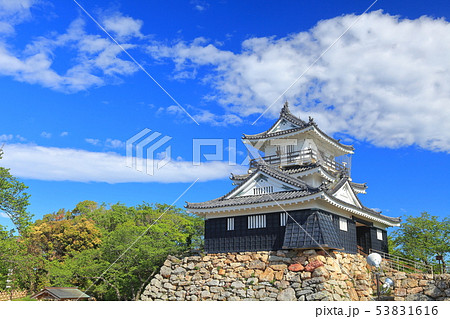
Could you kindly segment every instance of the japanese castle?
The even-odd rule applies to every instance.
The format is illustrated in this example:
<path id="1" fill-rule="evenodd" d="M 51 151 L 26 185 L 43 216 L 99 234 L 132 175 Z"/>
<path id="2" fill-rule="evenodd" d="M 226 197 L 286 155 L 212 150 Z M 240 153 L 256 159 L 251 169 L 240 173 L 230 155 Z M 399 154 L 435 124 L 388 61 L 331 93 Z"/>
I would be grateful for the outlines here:
<path id="1" fill-rule="evenodd" d="M 351 146 L 345 145 L 325 134 L 310 117 L 307 122 L 294 116 L 290 111 L 287 101 L 281 110 L 279 119 L 266 131 L 253 135 L 243 135 L 243 142 L 257 149 L 262 156 L 251 159 L 247 175 L 230 175 L 235 188 L 222 197 L 199 203 L 186 203 L 187 211 L 205 217 L 205 251 L 209 253 L 251 251 L 260 251 L 284 249 L 312 249 L 319 248 L 339 250 L 350 253 L 367 252 L 371 249 L 388 252 L 386 228 L 400 225 L 400 218 L 389 217 L 363 205 L 358 196 L 366 193 L 366 183 L 354 183 L 350 177 L 351 155 L 355 149 Z"/>

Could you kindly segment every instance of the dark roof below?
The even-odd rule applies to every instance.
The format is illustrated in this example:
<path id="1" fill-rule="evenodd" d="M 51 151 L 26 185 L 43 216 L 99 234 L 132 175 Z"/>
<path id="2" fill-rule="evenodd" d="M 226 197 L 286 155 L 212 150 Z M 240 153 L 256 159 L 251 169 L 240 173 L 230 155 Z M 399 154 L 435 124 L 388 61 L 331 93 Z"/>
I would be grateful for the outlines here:
<path id="1" fill-rule="evenodd" d="M 309 214 L 294 212 L 289 213 L 290 217 L 287 222 L 283 245 L 283 249 L 292 249 L 296 248 L 301 249 L 324 247 L 336 249 L 342 249 L 344 248 L 337 235 L 337 230 L 333 223 L 331 215 L 325 213 L 320 211 L 314 211 Z"/>
<path id="2" fill-rule="evenodd" d="M 33 295 L 32 298 L 35 298 L 44 293 L 47 292 L 56 297 L 59 299 L 86 299 L 91 297 L 78 289 L 73 287 L 47 287 L 45 288 L 39 292 Z"/>
<path id="3" fill-rule="evenodd" d="M 222 197 L 208 201 L 203 202 L 199 203 L 189 203 L 187 202 L 185 207 L 188 209 L 203 209 L 223 207 L 243 205 L 268 202 L 274 201 L 272 202 L 291 199 L 304 197 L 310 195 L 320 192 L 321 190 L 312 191 L 308 189 L 306 190 L 290 191 L 278 192 L 267 194 L 236 197 L 228 199 Z"/>

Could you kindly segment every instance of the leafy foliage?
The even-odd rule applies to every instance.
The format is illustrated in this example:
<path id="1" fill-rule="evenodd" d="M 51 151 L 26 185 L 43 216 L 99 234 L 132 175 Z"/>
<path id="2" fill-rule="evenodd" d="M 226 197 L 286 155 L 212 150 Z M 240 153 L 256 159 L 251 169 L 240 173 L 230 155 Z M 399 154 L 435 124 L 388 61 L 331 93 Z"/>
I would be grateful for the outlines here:
<path id="1" fill-rule="evenodd" d="M 91 201 L 82 201 L 71 211 L 60 210 L 55 213 L 46 215 L 30 226 L 26 234 L 20 237 L 15 237 L 10 233 L 0 229 L 1 243 L 10 245 L 6 250 L 10 252 L 7 258 L 2 258 L 5 267 L 0 266 L 0 274 L 7 274 L 7 268 L 14 264 L 16 276 L 13 280 L 17 285 L 34 291 L 45 286 L 76 286 L 100 300 L 137 300 L 145 286 L 156 273 L 168 254 L 182 254 L 193 248 L 199 248 L 202 242 L 203 220 L 185 213 L 181 209 L 159 204 L 152 205 L 144 203 L 135 207 L 128 207 L 122 204 L 116 204 L 109 208 Z M 20 270 L 19 264 L 23 265 L 24 269 Z"/>
<path id="2" fill-rule="evenodd" d="M 398 254 L 410 259 L 420 261 L 426 264 L 431 264 L 435 263 L 435 255 L 443 255 L 444 259 L 448 259 L 448 255 L 450 252 L 450 218 L 443 218 L 440 222 L 437 216 L 432 216 L 425 211 L 418 217 L 410 216 L 403 222 L 398 230 L 394 231 L 391 235 L 390 247 L 391 253 Z"/>
<path id="3" fill-rule="evenodd" d="M 100 230 L 95 226 L 94 222 L 83 217 L 74 219 L 66 219 L 64 215 L 58 213 L 43 217 L 46 221 L 40 221 L 30 228 L 29 238 L 34 252 L 40 254 L 50 261 L 56 259 L 61 260 L 67 257 L 73 256 L 74 253 L 89 249 L 97 248 L 101 242 L 100 238 L 101 234 Z"/>
<path id="4" fill-rule="evenodd" d="M 24 232 L 31 223 L 32 216 L 25 210 L 29 204 L 29 199 L 30 195 L 24 192 L 28 187 L 11 174 L 9 169 L 0 166 L 0 212 L 5 214 L 11 219 L 19 233 Z M 2 158 L 3 152 L 0 147 L 0 159 Z"/>

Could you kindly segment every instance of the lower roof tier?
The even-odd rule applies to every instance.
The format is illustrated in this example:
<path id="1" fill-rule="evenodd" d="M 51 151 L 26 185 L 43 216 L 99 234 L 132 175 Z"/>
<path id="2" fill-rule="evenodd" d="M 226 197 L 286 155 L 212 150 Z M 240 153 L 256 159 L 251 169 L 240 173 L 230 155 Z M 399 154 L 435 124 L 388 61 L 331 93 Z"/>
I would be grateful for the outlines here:
<path id="1" fill-rule="evenodd" d="M 248 196 L 238 197 L 227 199 L 221 198 L 201 203 L 187 203 L 186 208 L 188 212 L 203 216 L 208 219 L 228 216 L 263 213 L 282 211 L 289 211 L 295 209 L 309 209 L 313 208 L 322 209 L 347 217 L 354 216 L 367 221 L 374 222 L 383 228 L 395 226 L 399 226 L 401 219 L 397 217 L 390 217 L 365 207 L 357 207 L 332 196 L 325 191 L 320 189 L 314 192 L 308 190 L 296 191 L 290 191 Z"/>

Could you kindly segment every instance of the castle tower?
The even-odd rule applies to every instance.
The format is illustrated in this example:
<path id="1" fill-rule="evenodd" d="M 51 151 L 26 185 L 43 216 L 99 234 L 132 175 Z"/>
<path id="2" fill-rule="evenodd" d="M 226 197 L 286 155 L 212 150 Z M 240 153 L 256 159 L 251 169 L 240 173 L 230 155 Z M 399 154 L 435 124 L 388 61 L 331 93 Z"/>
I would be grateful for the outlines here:
<path id="1" fill-rule="evenodd" d="M 366 184 L 354 183 L 351 178 L 351 158 L 354 148 L 330 137 L 320 130 L 312 118 L 307 122 L 295 117 L 290 111 L 287 101 L 281 110 L 279 119 L 266 131 L 253 135 L 243 135 L 243 142 L 258 150 L 258 155 L 250 161 L 248 173 L 243 175 L 230 175 L 235 187 L 227 194 L 216 199 L 198 203 L 187 203 L 186 207 L 189 212 L 203 216 L 205 220 L 205 249 L 208 253 L 289 249 L 309 249 L 320 248 L 340 250 L 351 253 L 361 251 L 368 253 L 370 249 L 387 252 L 387 241 L 386 228 L 399 225 L 401 219 L 386 216 L 363 205 L 357 196 L 366 192 Z"/>

